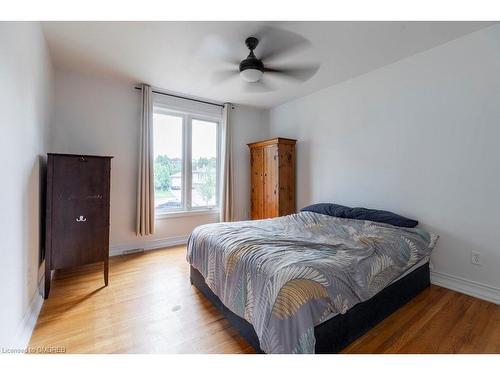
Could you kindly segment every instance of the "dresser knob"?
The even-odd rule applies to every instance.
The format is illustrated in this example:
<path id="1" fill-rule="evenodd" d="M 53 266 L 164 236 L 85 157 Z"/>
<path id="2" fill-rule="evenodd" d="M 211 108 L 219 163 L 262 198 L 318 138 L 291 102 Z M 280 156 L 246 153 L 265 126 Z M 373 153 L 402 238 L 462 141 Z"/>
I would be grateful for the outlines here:
<path id="1" fill-rule="evenodd" d="M 78 222 L 85 222 L 87 220 L 84 216 L 80 215 L 82 216 L 78 216 L 80 217 L 75 220 Z"/>

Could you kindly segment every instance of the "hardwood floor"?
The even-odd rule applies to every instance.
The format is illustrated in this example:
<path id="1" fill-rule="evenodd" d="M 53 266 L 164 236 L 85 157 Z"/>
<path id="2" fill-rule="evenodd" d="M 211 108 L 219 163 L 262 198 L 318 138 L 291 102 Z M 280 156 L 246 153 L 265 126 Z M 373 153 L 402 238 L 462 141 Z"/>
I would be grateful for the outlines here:
<path id="1" fill-rule="evenodd" d="M 206 299 L 189 283 L 189 268 L 185 258 L 185 246 L 110 258 L 109 287 L 103 287 L 102 266 L 87 266 L 77 269 L 58 272 L 53 282 L 51 294 L 44 304 L 30 342 L 30 346 L 62 346 L 70 353 L 254 353 L 252 349 Z M 343 353 L 500 353 L 500 306 L 467 296 L 441 287 L 432 286 L 346 348 Z"/>

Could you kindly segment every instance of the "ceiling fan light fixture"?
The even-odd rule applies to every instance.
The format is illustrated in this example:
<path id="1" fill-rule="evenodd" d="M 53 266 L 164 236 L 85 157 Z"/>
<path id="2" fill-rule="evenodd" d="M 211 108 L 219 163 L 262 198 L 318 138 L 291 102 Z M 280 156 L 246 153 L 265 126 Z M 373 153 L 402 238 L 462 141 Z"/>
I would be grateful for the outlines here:
<path id="1" fill-rule="evenodd" d="M 252 83 L 259 81 L 262 77 L 263 73 L 261 70 L 252 68 L 251 68 L 240 71 L 240 75 L 243 80 L 247 82 Z"/>

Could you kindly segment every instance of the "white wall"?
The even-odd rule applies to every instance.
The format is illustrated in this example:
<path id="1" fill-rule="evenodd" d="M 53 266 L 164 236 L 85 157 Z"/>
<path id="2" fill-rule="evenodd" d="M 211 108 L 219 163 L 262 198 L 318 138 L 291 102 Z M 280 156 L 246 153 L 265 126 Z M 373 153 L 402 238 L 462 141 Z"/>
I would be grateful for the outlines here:
<path id="1" fill-rule="evenodd" d="M 51 148 L 52 152 L 112 155 L 111 196 L 111 217 L 110 240 L 112 254 L 124 249 L 158 247 L 165 243 L 182 242 L 197 225 L 218 221 L 218 214 L 165 219 L 157 220 L 155 235 L 140 238 L 135 235 L 136 200 L 140 109 L 140 92 L 134 89 L 134 83 L 110 77 L 106 78 L 91 76 L 73 72 L 56 70 L 55 81 L 55 118 Z M 256 108 L 235 106 L 230 118 L 233 128 L 233 144 L 235 163 L 235 187 L 236 217 L 240 219 L 246 218 L 249 205 L 248 183 L 249 167 L 247 143 L 268 136 L 267 113 Z"/>
<path id="2" fill-rule="evenodd" d="M 234 167 L 233 171 L 234 179 L 234 198 L 235 220 L 246 220 L 250 218 L 250 153 L 247 144 L 257 141 L 269 138 L 269 133 L 268 112 L 249 107 L 239 105 L 235 105 L 231 115 L 230 120 L 233 125 L 233 153 Z"/>
<path id="3" fill-rule="evenodd" d="M 493 26 L 358 77 L 272 109 L 269 116 L 271 135 L 298 139 L 297 151 L 298 163 L 298 208 L 318 201 L 391 210 L 419 220 L 423 226 L 439 234 L 441 238 L 432 257 L 435 272 L 484 284 L 500 292 L 500 153 L 498 143 L 500 136 L 500 26 Z M 471 250 L 481 251 L 483 266 L 471 265 Z"/>
<path id="4" fill-rule="evenodd" d="M 37 286 L 42 275 L 39 271 L 40 259 L 41 174 L 43 170 L 41 166 L 47 143 L 52 110 L 52 67 L 47 51 L 44 38 L 38 23 L 0 22 L 0 124 L 1 128 L 0 147 L 1 156 L 0 173 L 2 180 L 0 187 L 0 226 L 2 230 L 2 239 L 0 247 L 0 256 L 2 267 L 0 274 L 0 299 L 3 306 L 0 310 L 0 348 L 23 348 L 27 343 L 42 301 Z"/>

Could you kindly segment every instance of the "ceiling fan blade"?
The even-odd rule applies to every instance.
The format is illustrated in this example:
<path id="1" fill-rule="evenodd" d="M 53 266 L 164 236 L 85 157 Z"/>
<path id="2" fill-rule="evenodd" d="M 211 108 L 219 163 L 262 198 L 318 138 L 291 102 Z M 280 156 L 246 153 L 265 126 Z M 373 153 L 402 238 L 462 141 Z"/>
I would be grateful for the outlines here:
<path id="1" fill-rule="evenodd" d="M 236 69 L 226 69 L 224 70 L 219 70 L 212 73 L 212 80 L 217 83 L 221 83 L 227 81 L 231 79 L 239 76 L 239 71 Z"/>
<path id="2" fill-rule="evenodd" d="M 253 35 L 259 39 L 259 44 L 255 52 L 258 58 L 262 60 L 265 64 L 272 61 L 283 57 L 290 54 L 297 53 L 310 47 L 311 43 L 310 41 L 300 35 L 290 31 L 269 26 L 261 29 L 257 34 Z"/>
<path id="3" fill-rule="evenodd" d="M 318 64 L 311 65 L 291 66 L 280 68 L 265 67 L 265 74 L 282 77 L 283 78 L 289 78 L 294 80 L 303 82 L 308 80 L 316 74 L 319 69 L 320 65 Z"/>
<path id="4" fill-rule="evenodd" d="M 259 93 L 266 92 L 275 91 L 275 88 L 270 85 L 264 77 L 262 77 L 262 79 L 257 82 L 250 83 L 248 82 L 244 82 L 243 91 L 250 93 Z"/>

